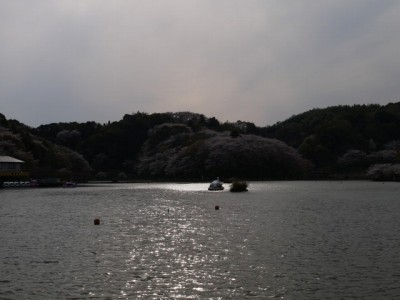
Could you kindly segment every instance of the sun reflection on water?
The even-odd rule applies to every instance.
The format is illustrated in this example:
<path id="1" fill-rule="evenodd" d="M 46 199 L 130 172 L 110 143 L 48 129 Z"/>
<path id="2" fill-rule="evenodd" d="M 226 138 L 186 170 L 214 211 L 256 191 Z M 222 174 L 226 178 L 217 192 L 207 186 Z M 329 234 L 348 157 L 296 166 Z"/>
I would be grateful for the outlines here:
<path id="1" fill-rule="evenodd" d="M 216 289 L 216 283 L 223 280 L 232 283 L 236 280 L 228 270 L 222 276 L 220 272 L 220 263 L 228 260 L 229 249 L 226 243 L 227 239 L 223 236 L 223 232 L 209 227 L 207 221 L 194 212 L 189 214 L 181 207 L 175 207 L 168 211 L 164 203 L 171 200 L 158 196 L 157 200 L 161 204 L 150 213 L 146 212 L 147 216 L 151 216 L 144 224 L 140 224 L 135 228 L 136 232 L 134 246 L 130 251 L 126 263 L 127 270 L 132 274 L 133 278 L 128 279 L 125 285 L 125 292 L 129 291 L 137 297 L 135 291 L 141 290 L 141 297 L 152 296 L 143 293 L 143 288 L 138 289 L 138 285 L 147 285 L 148 290 L 159 290 L 157 297 L 161 298 L 167 294 L 173 298 L 198 298 L 198 295 L 210 293 Z M 187 189 L 198 188 L 198 185 L 188 185 Z M 178 189 L 177 185 L 170 185 L 170 189 Z M 178 185 L 181 191 L 182 185 Z"/>
<path id="2" fill-rule="evenodd" d="M 383 299 L 398 299 L 400 288 L 396 279 L 399 275 L 398 250 L 400 226 L 399 217 L 398 184 L 391 187 L 360 182 L 350 183 L 346 190 L 343 183 L 316 183 L 278 182 L 274 183 L 253 183 L 248 194 L 233 194 L 225 191 L 213 193 L 206 190 L 207 184 L 121 184 L 97 187 L 83 187 L 72 190 L 45 189 L 1 191 L 0 232 L 0 253 L 4 259 L 0 263 L 1 282 L 0 295 L 1 299 L 212 299 L 345 299 L 350 298 Z M 101 226 L 93 226 L 93 216 L 101 218 Z M 220 205 L 220 211 L 213 210 L 216 204 Z M 372 185 L 380 190 L 370 190 Z"/>
<path id="3" fill-rule="evenodd" d="M 186 192 L 208 192 L 208 189 L 209 183 L 135 183 L 137 184 L 133 184 L 125 186 L 126 188 L 133 189 L 137 189 L 168 190 Z"/>

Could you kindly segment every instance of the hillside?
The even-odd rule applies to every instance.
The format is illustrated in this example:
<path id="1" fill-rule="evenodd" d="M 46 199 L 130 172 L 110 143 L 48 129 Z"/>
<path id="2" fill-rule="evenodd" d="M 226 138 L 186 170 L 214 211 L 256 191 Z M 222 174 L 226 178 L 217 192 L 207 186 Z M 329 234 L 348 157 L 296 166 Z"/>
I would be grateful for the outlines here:
<path id="1" fill-rule="evenodd" d="M 64 180 L 68 180 L 72 179 L 82 181 L 89 179 L 91 170 L 87 161 L 79 154 L 65 147 L 52 143 L 45 139 L 30 133 L 32 129 L 14 120 L 8 120 L 0 113 L 0 155 L 8 155 L 24 161 L 26 169 L 29 170 L 30 176 L 34 178 L 59 178 Z"/>
<path id="2" fill-rule="evenodd" d="M 145 143 L 136 167 L 139 177 L 172 178 L 212 178 L 218 175 L 225 178 L 240 177 L 258 179 L 291 179 L 304 178 L 312 166 L 298 154 L 296 150 L 280 141 L 253 135 L 243 135 L 233 136 L 227 132 L 219 132 L 208 130 L 193 132 L 189 127 L 179 124 L 164 124 L 154 128 L 150 133 L 149 139 Z M 159 139 L 161 134 L 163 138 Z"/>
<path id="3" fill-rule="evenodd" d="M 98 124 L 93 122 L 79 123 L 60 123 L 44 125 L 32 130 L 36 134 L 52 142 L 69 148 L 82 154 L 89 162 L 93 170 L 92 177 L 99 179 L 108 179 L 115 180 L 153 178 L 199 179 L 218 176 L 245 176 L 249 178 L 271 178 L 275 179 L 292 178 L 303 178 L 310 168 L 310 164 L 304 161 L 295 150 L 281 142 L 249 134 L 256 133 L 258 129 L 254 124 L 247 122 L 226 123 L 222 124 L 215 118 L 209 118 L 199 114 L 187 112 L 155 114 L 138 113 L 126 115 L 120 121 L 104 124 Z M 171 167 L 173 163 L 168 160 L 165 153 L 174 154 L 182 157 L 173 161 L 177 164 L 175 170 Z M 197 164 L 204 165 L 206 157 L 210 158 L 207 164 L 207 168 L 200 172 Z M 246 147 L 257 143 L 262 145 L 257 151 Z M 219 155 L 222 150 L 224 159 L 218 158 L 211 163 L 212 155 Z M 221 138 L 227 148 L 231 144 L 231 150 L 214 146 L 221 144 Z M 292 169 L 288 167 L 295 159 L 299 162 Z M 282 153 L 282 157 L 272 156 L 273 151 Z M 259 162 L 264 164 L 265 168 L 260 172 Z M 232 169 L 233 164 L 241 164 L 240 168 Z M 256 155 L 245 157 L 246 149 L 248 153 Z M 203 148 L 197 148 L 201 143 Z M 268 165 L 264 162 L 269 159 Z"/>
<path id="4" fill-rule="evenodd" d="M 336 173 L 348 175 L 356 172 L 365 173 L 368 167 L 376 163 L 398 163 L 400 146 L 400 103 L 391 103 L 385 106 L 371 105 L 337 106 L 324 109 L 315 109 L 292 117 L 285 121 L 263 129 L 263 135 L 269 137 L 278 139 L 297 149 L 303 157 L 312 161 L 317 170 L 330 174 Z"/>
<path id="5" fill-rule="evenodd" d="M 329 178 L 364 178 L 369 168 L 383 172 L 377 164 L 395 165 L 399 163 L 400 139 L 400 103 L 391 103 L 385 106 L 375 105 L 338 106 L 310 110 L 268 127 L 257 127 L 253 123 L 242 121 L 222 123 L 215 118 L 189 112 L 147 114 L 140 112 L 126 115 L 119 121 L 100 124 L 95 122 L 75 123 L 56 123 L 30 128 L 16 121 L 1 117 L 0 154 L 7 154 L 27 161 L 28 166 L 34 173 L 42 176 L 62 174 L 81 177 L 114 180 L 152 178 L 177 179 L 199 179 L 220 176 L 230 177 L 239 176 L 254 179 Z M 395 176 L 394 171 L 387 176 Z"/>

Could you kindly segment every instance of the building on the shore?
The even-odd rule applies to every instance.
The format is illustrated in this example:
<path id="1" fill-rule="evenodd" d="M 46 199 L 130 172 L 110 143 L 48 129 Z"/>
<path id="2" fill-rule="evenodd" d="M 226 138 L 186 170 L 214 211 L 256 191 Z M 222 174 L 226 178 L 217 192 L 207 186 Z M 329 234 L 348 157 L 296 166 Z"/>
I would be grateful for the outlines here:
<path id="1" fill-rule="evenodd" d="M 23 170 L 23 167 L 24 161 L 8 156 L 0 156 L 0 181 L 3 181 L 13 179 L 20 179 L 29 177 L 29 173 Z"/>

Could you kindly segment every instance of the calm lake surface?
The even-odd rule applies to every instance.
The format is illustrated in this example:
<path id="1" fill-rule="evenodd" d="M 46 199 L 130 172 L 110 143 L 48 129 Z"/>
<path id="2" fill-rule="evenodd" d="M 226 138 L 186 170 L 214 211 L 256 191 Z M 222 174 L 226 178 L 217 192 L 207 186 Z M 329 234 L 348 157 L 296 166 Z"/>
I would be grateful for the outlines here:
<path id="1" fill-rule="evenodd" d="M 400 183 L 354 182 L 311 182 L 272 182 L 250 183 L 248 193 L 229 193 L 227 183 L 223 192 L 207 192 L 208 184 L 116 184 L 80 187 L 73 189 L 28 189 L 0 190 L 0 299 L 270 299 L 395 299 L 400 297 Z M 95 217 L 101 218 L 101 226 L 92 225 Z M 221 210 L 214 210 L 217 204 Z"/>

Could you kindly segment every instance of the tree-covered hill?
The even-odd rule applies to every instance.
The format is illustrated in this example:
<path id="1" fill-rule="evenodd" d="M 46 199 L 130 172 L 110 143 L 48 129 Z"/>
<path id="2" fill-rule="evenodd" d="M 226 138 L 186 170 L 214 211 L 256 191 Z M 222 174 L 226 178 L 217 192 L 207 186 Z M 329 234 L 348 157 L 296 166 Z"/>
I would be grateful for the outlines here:
<path id="1" fill-rule="evenodd" d="M 136 168 L 139 176 L 149 178 L 211 178 L 217 176 L 221 176 L 225 178 L 238 177 L 261 179 L 287 179 L 304 178 L 309 170 L 311 165 L 298 154 L 296 150 L 280 141 L 253 135 L 233 135 L 226 132 L 220 132 L 205 130 L 194 132 L 187 126 L 180 124 L 164 124 L 154 128 L 144 146 Z"/>
<path id="2" fill-rule="evenodd" d="M 90 179 L 91 170 L 89 164 L 80 154 L 65 147 L 53 143 L 41 137 L 39 137 L 31 133 L 31 129 L 15 120 L 8 120 L 0 113 L 0 155 L 8 155 L 24 161 L 26 167 L 29 172 L 31 177 L 36 178 L 59 178 L 65 180 L 70 180 L 72 179 L 82 181 Z"/>
<path id="3" fill-rule="evenodd" d="M 336 152 L 339 153 L 347 149 L 352 146 L 360 148 L 360 150 L 368 150 L 370 139 L 374 140 L 378 148 L 382 148 L 386 143 L 393 140 L 400 139 L 400 102 L 381 106 L 376 104 L 370 105 L 338 106 L 329 107 L 324 109 L 314 109 L 292 117 L 283 122 L 279 122 L 272 126 L 263 129 L 263 134 L 277 138 L 297 148 L 309 137 L 313 135 L 321 143 L 331 148 L 332 143 L 336 145 Z"/>
<path id="4" fill-rule="evenodd" d="M 339 173 L 364 172 L 368 166 L 377 163 L 396 163 L 400 160 L 398 155 L 400 136 L 400 103 L 391 103 L 385 106 L 375 105 L 335 106 L 322 109 L 314 109 L 292 117 L 285 121 L 263 129 L 261 133 L 265 136 L 278 139 L 297 149 L 306 158 L 312 161 L 317 169 L 326 173 Z"/>
<path id="5" fill-rule="evenodd" d="M 249 178 L 301 178 L 364 177 L 368 169 L 377 164 L 399 164 L 400 138 L 400 103 L 391 103 L 384 106 L 375 104 L 371 105 L 337 106 L 307 111 L 271 126 L 259 127 L 250 122 L 241 121 L 233 122 L 221 122 L 215 118 L 189 112 L 147 114 L 142 112 L 127 114 L 119 121 L 102 124 L 94 122 L 76 123 L 54 123 L 30 128 L 14 120 L 7 120 L 2 115 L 0 142 L 3 146 L 0 151 L 26 161 L 33 170 L 46 173 L 48 167 L 52 174 L 63 171 L 67 174 L 74 174 L 69 160 L 64 157 L 76 155 L 88 163 L 91 169 L 91 178 L 104 179 L 172 178 L 180 179 L 185 177 L 200 178 L 211 176 L 243 176 Z M 308 173 L 310 162 L 314 170 Z M 380 166 L 371 170 L 383 170 Z M 71 150 L 68 155 L 63 152 Z"/>
<path id="6" fill-rule="evenodd" d="M 257 127 L 253 124 L 249 122 L 224 123 L 222 124 L 214 117 L 209 118 L 201 114 L 187 112 L 165 113 L 159 113 L 149 114 L 141 112 L 131 114 L 127 114 L 119 121 L 102 124 L 91 122 L 79 123 L 75 122 L 69 123 L 55 123 L 43 125 L 31 130 L 31 132 L 61 146 L 67 147 L 83 155 L 93 169 L 92 175 L 96 178 L 101 179 L 113 179 L 136 178 L 140 175 L 137 172 L 137 165 L 139 162 L 139 155 L 142 155 L 143 147 L 148 139 L 150 131 L 157 126 L 164 124 L 181 124 L 188 127 L 191 131 L 196 132 L 206 129 L 219 132 L 224 131 L 239 133 L 255 133 Z M 161 136 L 152 136 L 152 140 L 163 137 Z"/>

